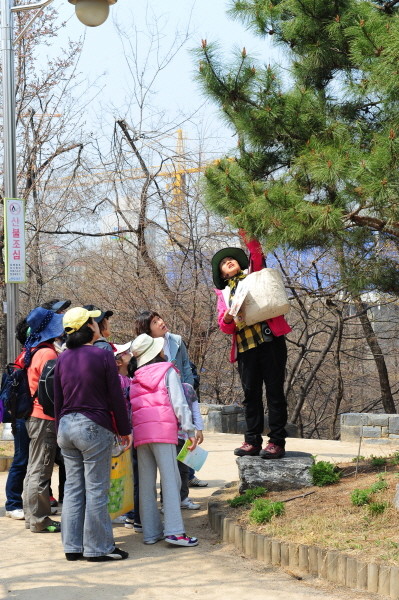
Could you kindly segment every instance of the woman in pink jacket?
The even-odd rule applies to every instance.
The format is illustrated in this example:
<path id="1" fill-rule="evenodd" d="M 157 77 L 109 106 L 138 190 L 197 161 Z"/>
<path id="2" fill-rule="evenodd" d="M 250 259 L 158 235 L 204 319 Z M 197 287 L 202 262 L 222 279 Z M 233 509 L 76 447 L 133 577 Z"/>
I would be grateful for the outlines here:
<path id="1" fill-rule="evenodd" d="M 242 248 L 225 248 L 217 252 L 212 259 L 213 280 L 216 288 L 219 327 L 223 332 L 232 336 L 231 362 L 237 361 L 239 374 L 244 394 L 244 401 L 246 428 L 244 443 L 233 452 L 238 456 L 260 456 L 266 459 L 282 458 L 285 454 L 285 447 L 287 415 L 287 406 L 284 390 L 284 383 L 287 354 L 285 335 L 292 331 L 282 315 L 248 327 L 242 320 L 229 315 L 229 308 L 240 280 L 244 279 L 248 272 L 259 271 L 265 266 L 263 253 L 258 240 L 247 241 L 241 231 L 250 253 L 250 261 Z M 263 386 L 265 383 L 270 432 L 268 445 L 262 450 L 262 434 L 264 427 L 264 410 L 262 398 Z"/>
<path id="2" fill-rule="evenodd" d="M 191 547 L 198 544 L 197 538 L 186 536 L 180 506 L 180 492 L 181 482 L 176 459 L 176 446 L 178 442 L 178 422 L 191 441 L 191 451 L 195 448 L 197 443 L 191 412 L 187 403 L 178 373 L 173 364 L 165 360 L 163 353 L 164 337 L 153 338 L 146 334 L 140 334 L 133 342 L 131 348 L 133 355 L 130 365 L 133 378 L 130 388 L 134 446 L 137 450 L 139 478 L 140 483 L 139 492 L 140 513 L 144 543 L 153 544 L 161 540 L 174 545 Z M 157 469 L 159 469 L 163 496 L 164 526 L 162 523 L 156 500 L 156 479 Z M 132 362 L 135 358 L 138 367 L 132 367 Z"/>

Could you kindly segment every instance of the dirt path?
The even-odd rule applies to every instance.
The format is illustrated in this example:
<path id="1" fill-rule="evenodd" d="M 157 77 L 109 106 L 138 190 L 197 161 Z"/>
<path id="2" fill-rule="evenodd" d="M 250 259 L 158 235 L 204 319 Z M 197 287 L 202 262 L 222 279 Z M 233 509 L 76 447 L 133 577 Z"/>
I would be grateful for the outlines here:
<path id="1" fill-rule="evenodd" d="M 266 568 L 260 563 L 243 558 L 234 548 L 220 543 L 207 524 L 206 501 L 210 494 L 226 482 L 237 479 L 237 469 L 231 451 L 239 441 L 236 435 L 208 434 L 205 444 L 210 456 L 200 475 L 211 483 L 208 488 L 192 490 L 192 497 L 204 504 L 202 511 L 185 511 L 184 515 L 188 533 L 201 539 L 198 547 L 188 549 L 168 546 L 162 542 L 152 546 L 142 544 L 140 535 L 119 525 L 114 527 L 115 538 L 118 546 L 129 551 L 129 559 L 119 563 L 107 563 L 67 562 L 64 557 L 59 534 L 34 534 L 24 529 L 24 523 L 4 517 L 4 508 L 0 509 L 1 570 L 0 597 L 18 600 L 104 600 L 112 599 L 153 600 L 189 597 L 201 600 L 219 600 L 225 598 L 229 600 L 331 600 L 346 599 L 350 600 L 371 599 L 372 595 L 353 592 L 343 588 L 336 588 L 310 578 L 300 581 L 283 571 Z M 7 473 L 0 473 L 0 505 L 4 507 L 4 489 Z M 294 440 L 289 448 L 310 451 L 304 440 Z M 351 449 L 339 447 L 337 442 L 332 442 L 331 454 L 348 453 Z M 323 456 L 327 457 L 327 449 Z"/>

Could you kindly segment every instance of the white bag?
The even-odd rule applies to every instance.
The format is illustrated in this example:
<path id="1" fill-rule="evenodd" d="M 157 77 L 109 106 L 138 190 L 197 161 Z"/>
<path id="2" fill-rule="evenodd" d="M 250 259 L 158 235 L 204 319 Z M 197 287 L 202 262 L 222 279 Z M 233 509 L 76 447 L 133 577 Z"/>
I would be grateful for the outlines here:
<path id="1" fill-rule="evenodd" d="M 241 309 L 243 319 L 246 325 L 250 325 L 285 314 L 289 311 L 290 307 L 283 280 L 281 274 L 278 270 L 270 268 L 265 268 L 260 271 L 254 272 L 248 275 L 243 281 L 247 290 Z"/>

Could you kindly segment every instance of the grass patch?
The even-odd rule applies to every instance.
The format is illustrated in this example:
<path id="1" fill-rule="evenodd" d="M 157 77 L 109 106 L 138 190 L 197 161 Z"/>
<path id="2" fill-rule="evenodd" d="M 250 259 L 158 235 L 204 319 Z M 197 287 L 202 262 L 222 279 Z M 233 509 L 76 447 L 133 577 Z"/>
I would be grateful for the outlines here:
<path id="1" fill-rule="evenodd" d="M 356 489 L 352 492 L 351 497 L 351 501 L 354 506 L 362 506 L 364 505 L 379 504 L 374 502 L 372 503 L 371 501 L 373 494 L 380 492 L 388 488 L 389 487 L 387 482 L 381 474 L 380 474 L 377 481 L 375 482 L 369 487 L 365 489 Z M 374 514 L 380 514 L 376 508 L 369 510 Z"/>
<path id="2" fill-rule="evenodd" d="M 342 476 L 336 485 L 308 487 L 297 490 L 277 491 L 268 491 L 267 498 L 270 502 L 283 502 L 285 507 L 284 513 L 263 523 L 258 523 L 249 516 L 255 505 L 244 506 L 233 509 L 225 505 L 226 516 L 233 518 L 243 527 L 255 533 L 259 533 L 282 541 L 315 546 L 326 549 L 337 550 L 364 561 L 399 566 L 399 511 L 394 507 L 393 503 L 397 482 L 398 468 L 389 461 L 383 476 L 379 474 L 379 469 L 374 469 L 369 460 L 359 466 L 357 473 L 353 463 L 339 464 L 339 471 Z M 355 488 L 362 490 L 374 489 L 370 502 L 361 509 L 356 505 L 352 505 L 351 498 Z M 224 497 L 224 501 L 237 495 L 237 488 L 229 488 Z M 300 496 L 310 491 L 314 492 L 306 497 Z M 368 508 L 376 503 L 378 508 Z M 297 495 L 297 499 L 286 501 Z"/>
<path id="3" fill-rule="evenodd" d="M 351 501 L 354 506 L 362 506 L 370 503 L 372 493 L 367 489 L 356 489 L 352 492 L 351 497 Z"/>
<path id="4" fill-rule="evenodd" d="M 386 502 L 373 502 L 369 504 L 368 508 L 371 514 L 375 516 L 375 515 L 379 515 L 383 513 L 388 507 L 388 503 Z"/>
<path id="5" fill-rule="evenodd" d="M 252 504 L 256 498 L 263 496 L 267 493 L 266 489 L 262 487 L 258 487 L 246 490 L 243 494 L 239 495 L 232 499 L 227 501 L 231 507 L 235 508 Z"/>
<path id="6" fill-rule="evenodd" d="M 254 501 L 252 509 L 249 514 L 249 519 L 254 523 L 261 524 L 269 522 L 273 517 L 282 515 L 285 511 L 285 503 L 276 501 L 275 502 L 265 499 L 261 498 Z"/>

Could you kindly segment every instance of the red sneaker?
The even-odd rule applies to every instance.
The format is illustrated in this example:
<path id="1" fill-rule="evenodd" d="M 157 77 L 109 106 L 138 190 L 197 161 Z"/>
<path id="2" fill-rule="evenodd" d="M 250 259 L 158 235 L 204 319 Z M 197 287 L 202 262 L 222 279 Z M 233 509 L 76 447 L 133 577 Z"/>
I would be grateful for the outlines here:
<path id="1" fill-rule="evenodd" d="M 244 442 L 241 447 L 235 449 L 234 452 L 235 455 L 240 457 L 245 456 L 258 456 L 261 450 L 261 446 L 257 446 Z"/>
<path id="2" fill-rule="evenodd" d="M 266 459 L 276 459 L 283 458 L 285 455 L 285 448 L 281 446 L 275 444 L 271 442 L 269 442 L 267 446 L 262 450 L 260 452 L 260 457 Z"/>

